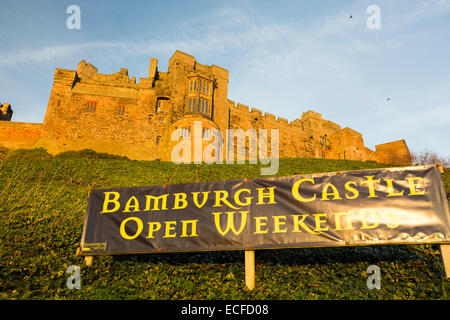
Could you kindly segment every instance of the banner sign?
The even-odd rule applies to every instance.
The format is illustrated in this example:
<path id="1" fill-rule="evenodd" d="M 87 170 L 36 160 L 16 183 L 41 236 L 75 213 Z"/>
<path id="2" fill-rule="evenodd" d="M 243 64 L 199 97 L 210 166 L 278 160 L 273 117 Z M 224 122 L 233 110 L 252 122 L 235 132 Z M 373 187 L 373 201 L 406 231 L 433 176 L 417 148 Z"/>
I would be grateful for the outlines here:
<path id="1" fill-rule="evenodd" d="M 415 166 L 410 167 L 341 172 L 239 180 L 95 190 L 90 193 L 81 246 L 81 254 L 111 254 L 256 249 L 356 245 L 434 243 L 450 243 L 450 220 L 448 204 L 441 175 L 436 166 Z"/>

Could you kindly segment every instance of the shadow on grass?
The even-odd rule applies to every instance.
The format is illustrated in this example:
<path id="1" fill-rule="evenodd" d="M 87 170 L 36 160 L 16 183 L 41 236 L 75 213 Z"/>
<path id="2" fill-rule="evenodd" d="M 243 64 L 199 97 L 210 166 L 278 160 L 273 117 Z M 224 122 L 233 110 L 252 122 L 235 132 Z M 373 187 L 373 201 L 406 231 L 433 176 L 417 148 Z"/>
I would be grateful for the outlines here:
<path id="1" fill-rule="evenodd" d="M 265 250 L 256 250 L 255 255 L 255 264 L 274 265 L 321 265 L 337 263 L 352 263 L 359 262 L 376 263 L 382 261 L 388 262 L 393 261 L 405 261 L 424 260 L 424 245 L 384 245 L 380 246 L 317 248 L 277 249 Z M 218 251 L 196 252 L 174 253 L 163 253 L 132 255 L 120 255 L 112 257 L 116 261 L 121 261 L 128 260 L 143 263 L 155 264 L 160 263 L 175 265 L 196 264 L 210 263 L 215 264 L 244 264 L 244 251 L 237 250 L 235 251 Z"/>

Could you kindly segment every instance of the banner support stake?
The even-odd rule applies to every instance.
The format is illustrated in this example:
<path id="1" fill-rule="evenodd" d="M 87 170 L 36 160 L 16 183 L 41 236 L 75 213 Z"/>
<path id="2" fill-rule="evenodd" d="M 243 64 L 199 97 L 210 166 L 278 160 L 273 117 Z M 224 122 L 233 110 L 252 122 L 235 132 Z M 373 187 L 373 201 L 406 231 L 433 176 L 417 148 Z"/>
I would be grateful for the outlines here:
<path id="1" fill-rule="evenodd" d="M 440 250 L 442 261 L 443 263 L 446 276 L 446 278 L 450 278 L 450 245 L 440 245 Z"/>
<path id="2" fill-rule="evenodd" d="M 446 278 L 450 278 L 450 245 L 440 245 L 440 250 L 442 262 L 443 264 L 446 277 Z M 444 174 L 444 169 L 442 164 L 436 164 L 436 167 L 440 170 L 441 174 Z"/>
<path id="3" fill-rule="evenodd" d="M 94 256 L 85 256 L 85 260 L 84 258 L 86 266 L 91 266 L 93 261 Z"/>
<path id="4" fill-rule="evenodd" d="M 85 256 L 84 259 L 86 266 L 91 266 L 93 261 L 94 256 L 90 255 L 92 256 Z M 81 255 L 81 251 L 80 247 L 77 247 L 76 252 L 76 256 L 80 256 Z"/>
<path id="5" fill-rule="evenodd" d="M 245 273 L 246 285 L 249 290 L 253 290 L 255 285 L 255 251 L 253 250 L 246 250 L 245 253 Z"/>

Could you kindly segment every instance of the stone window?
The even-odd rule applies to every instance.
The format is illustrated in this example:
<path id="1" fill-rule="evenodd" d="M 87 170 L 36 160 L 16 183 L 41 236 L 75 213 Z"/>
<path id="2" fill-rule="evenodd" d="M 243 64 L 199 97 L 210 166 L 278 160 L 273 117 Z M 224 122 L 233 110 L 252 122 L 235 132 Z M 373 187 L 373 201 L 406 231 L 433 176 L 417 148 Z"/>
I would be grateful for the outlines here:
<path id="1" fill-rule="evenodd" d="M 329 145 L 329 139 L 325 136 L 321 136 L 320 139 L 320 144 L 325 145 Z"/>
<path id="2" fill-rule="evenodd" d="M 161 140 L 161 136 L 157 136 L 156 139 L 156 145 L 159 145 Z"/>
<path id="3" fill-rule="evenodd" d="M 189 138 L 190 136 L 190 127 L 183 127 L 185 128 L 180 128 L 180 137 L 184 137 Z"/>
<path id="4" fill-rule="evenodd" d="M 117 108 L 117 114 L 123 116 L 125 114 L 125 110 L 126 106 L 125 104 L 119 104 Z"/>
<path id="5" fill-rule="evenodd" d="M 203 128 L 202 131 L 203 131 L 202 133 L 203 139 L 208 140 L 211 138 L 211 131 L 212 133 L 211 129 L 207 128 Z"/>
<path id="6" fill-rule="evenodd" d="M 319 150 L 319 157 L 322 158 L 327 158 L 328 154 L 328 152 L 321 150 Z"/>
<path id="7" fill-rule="evenodd" d="M 210 80 L 197 75 L 189 79 L 188 87 L 188 96 L 186 102 L 185 108 L 185 112 L 189 112 L 198 113 L 204 116 L 210 117 L 212 109 L 212 99 L 211 95 L 213 90 L 212 83 Z"/>
<path id="8" fill-rule="evenodd" d="M 85 107 L 85 111 L 87 112 L 94 113 L 96 112 L 97 102 L 95 101 L 88 101 Z"/>
<path id="9" fill-rule="evenodd" d="M 163 111 L 167 111 L 169 107 L 169 98 L 165 97 L 157 97 L 156 105 L 155 106 L 155 110 L 156 112 Z"/>

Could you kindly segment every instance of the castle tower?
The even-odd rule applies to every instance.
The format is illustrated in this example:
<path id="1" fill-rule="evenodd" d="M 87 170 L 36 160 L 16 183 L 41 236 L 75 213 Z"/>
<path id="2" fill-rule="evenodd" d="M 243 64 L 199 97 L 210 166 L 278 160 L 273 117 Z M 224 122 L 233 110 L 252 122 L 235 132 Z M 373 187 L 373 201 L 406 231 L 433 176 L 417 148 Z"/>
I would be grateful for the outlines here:
<path id="1" fill-rule="evenodd" d="M 203 65 L 193 56 L 177 50 L 169 59 L 167 71 L 159 71 L 157 58 L 151 58 L 148 67 L 148 77 L 140 78 L 130 77 L 126 67 L 112 74 L 101 74 L 93 64 L 82 60 L 75 70 L 56 69 L 46 113 L 42 124 L 35 124 L 10 122 L 12 111 L 10 104 L 1 105 L 0 120 L 7 120 L 1 122 L 0 143 L 7 148 L 42 147 L 52 154 L 73 150 L 87 149 L 126 156 L 138 160 L 150 160 L 157 159 L 173 161 L 172 154 L 183 138 L 190 137 L 191 150 L 181 150 L 182 155 L 190 157 L 186 162 L 201 162 L 205 147 L 220 142 L 214 150 L 217 159 L 224 160 L 227 150 L 248 158 L 251 151 L 249 135 L 257 130 L 267 131 L 267 145 L 272 143 L 271 130 L 279 130 L 279 156 L 283 158 L 319 158 L 375 161 L 407 164 L 411 162 L 409 150 L 403 140 L 376 146 L 376 151 L 366 148 L 361 134 L 349 128 L 343 128 L 328 120 L 323 119 L 321 114 L 313 111 L 304 112 L 301 117 L 290 122 L 286 119 L 262 111 L 228 99 L 229 71 L 216 65 Z M 226 140 L 227 129 L 240 129 L 248 137 L 238 146 Z M 201 143 L 200 155 L 193 149 Z M 271 151 L 267 150 L 267 156 L 271 155 Z"/>

